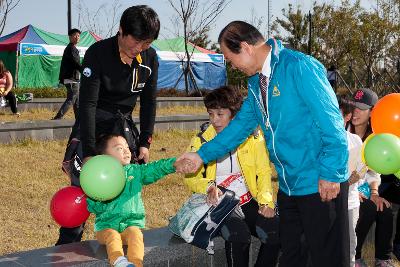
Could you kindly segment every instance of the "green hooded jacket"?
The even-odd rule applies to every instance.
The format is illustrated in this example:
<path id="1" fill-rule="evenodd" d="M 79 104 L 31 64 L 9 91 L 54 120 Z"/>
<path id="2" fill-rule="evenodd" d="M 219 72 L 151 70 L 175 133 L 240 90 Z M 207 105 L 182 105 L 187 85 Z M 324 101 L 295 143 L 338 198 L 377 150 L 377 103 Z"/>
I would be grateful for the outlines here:
<path id="1" fill-rule="evenodd" d="M 109 201 L 103 202 L 87 198 L 88 210 L 96 215 L 95 224 L 95 231 L 100 231 L 109 228 L 113 229 L 121 233 L 129 226 L 136 226 L 143 229 L 145 225 L 145 212 L 141 194 L 143 185 L 147 185 L 153 183 L 169 174 L 174 173 L 175 169 L 173 165 L 177 158 L 168 158 L 142 165 L 132 164 L 124 166 L 126 177 L 126 184 L 121 194 L 115 198 Z"/>

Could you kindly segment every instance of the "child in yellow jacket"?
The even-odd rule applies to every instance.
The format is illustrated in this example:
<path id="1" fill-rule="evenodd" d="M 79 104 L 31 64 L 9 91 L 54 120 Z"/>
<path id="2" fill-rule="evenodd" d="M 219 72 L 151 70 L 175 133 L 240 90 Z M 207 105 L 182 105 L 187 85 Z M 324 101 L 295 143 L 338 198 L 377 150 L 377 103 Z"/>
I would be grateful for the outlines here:
<path id="1" fill-rule="evenodd" d="M 218 202 L 218 198 L 222 193 L 217 186 L 221 186 L 234 191 L 236 195 L 240 197 L 240 207 L 239 212 L 235 212 L 226 219 L 220 233 L 225 240 L 225 248 L 228 266 L 248 266 L 249 258 L 249 248 L 251 240 L 251 235 L 257 236 L 262 242 L 255 266 L 275 266 L 277 261 L 280 246 L 278 236 L 279 217 L 275 216 L 271 178 L 271 169 L 269 165 L 269 159 L 264 138 L 260 131 L 256 131 L 251 135 L 234 151 L 229 152 L 226 156 L 222 158 L 203 166 L 199 171 L 186 177 L 185 183 L 192 192 L 207 194 L 207 202 L 213 206 Z M 204 101 L 210 120 L 211 125 L 205 125 L 200 133 L 193 137 L 189 150 L 193 152 L 198 150 L 202 144 L 212 139 L 227 126 L 241 106 L 243 99 L 240 93 L 230 87 L 225 86 L 214 90 L 205 97 Z"/>

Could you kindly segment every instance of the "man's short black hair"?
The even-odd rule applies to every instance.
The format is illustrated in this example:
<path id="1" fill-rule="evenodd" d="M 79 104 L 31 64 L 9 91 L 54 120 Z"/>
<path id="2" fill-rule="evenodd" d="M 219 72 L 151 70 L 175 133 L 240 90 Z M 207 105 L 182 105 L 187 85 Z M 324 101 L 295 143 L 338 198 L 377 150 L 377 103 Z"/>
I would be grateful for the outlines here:
<path id="1" fill-rule="evenodd" d="M 154 40 L 158 38 L 160 27 L 160 22 L 157 13 L 151 8 L 146 5 L 139 5 L 130 7 L 123 12 L 120 22 L 120 26 L 122 30 L 122 34 L 125 36 L 129 34 L 136 39 L 141 41 L 146 40 Z"/>
<path id="2" fill-rule="evenodd" d="M 75 28 L 72 29 L 68 31 L 68 35 L 71 36 L 76 33 L 82 34 L 81 33 L 81 31 L 79 29 Z"/>
<path id="3" fill-rule="evenodd" d="M 248 23 L 243 21 L 233 21 L 228 24 L 220 33 L 218 39 L 218 43 L 221 44 L 223 43 L 230 51 L 236 54 L 240 53 L 241 46 L 241 42 L 246 42 L 251 45 L 254 45 L 261 41 L 264 41 L 264 38 L 260 32 L 255 27 Z"/>

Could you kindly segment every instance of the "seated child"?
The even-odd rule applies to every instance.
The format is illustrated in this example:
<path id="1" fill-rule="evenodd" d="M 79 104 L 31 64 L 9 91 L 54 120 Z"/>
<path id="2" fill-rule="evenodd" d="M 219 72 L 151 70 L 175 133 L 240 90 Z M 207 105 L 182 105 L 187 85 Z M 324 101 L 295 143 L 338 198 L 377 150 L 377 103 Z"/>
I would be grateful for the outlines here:
<path id="1" fill-rule="evenodd" d="M 128 144 L 124 137 L 117 135 L 107 135 L 99 138 L 96 143 L 97 153 L 109 155 L 119 160 L 124 167 L 126 175 L 126 184 L 124 189 L 119 196 L 112 200 L 104 202 L 87 199 L 88 206 L 88 210 L 96 215 L 95 226 L 96 237 L 100 244 L 105 244 L 110 264 L 117 267 L 143 267 L 144 250 L 143 235 L 140 229 L 145 227 L 145 212 L 141 194 L 142 186 L 153 183 L 167 175 L 175 172 L 175 167 L 179 166 L 180 162 L 176 162 L 176 158 L 163 159 L 143 165 L 130 164 L 131 158 L 131 154 Z M 124 255 L 123 244 L 128 245 L 127 254 L 127 259 Z"/>
<path id="2" fill-rule="evenodd" d="M 255 266 L 271 267 L 276 266 L 280 249 L 279 236 L 279 217 L 275 216 L 271 178 L 271 171 L 268 154 L 266 148 L 264 137 L 261 132 L 257 130 L 251 135 L 235 150 L 230 152 L 225 156 L 215 161 L 210 162 L 195 173 L 187 176 L 184 182 L 192 192 L 197 193 L 207 194 L 207 203 L 215 205 L 218 201 L 218 197 L 223 194 L 217 185 L 232 190 L 240 199 L 240 212 L 234 212 L 225 220 L 221 229 L 221 234 L 225 241 L 225 251 L 228 266 L 249 266 L 250 258 L 249 254 L 252 235 L 258 237 L 261 243 Z M 214 90 L 204 97 L 204 101 L 210 120 L 210 126 L 203 125 L 202 131 L 193 138 L 189 149 L 193 152 L 198 150 L 204 143 L 212 139 L 224 129 L 234 117 L 242 105 L 243 97 L 238 91 L 227 85 Z"/>

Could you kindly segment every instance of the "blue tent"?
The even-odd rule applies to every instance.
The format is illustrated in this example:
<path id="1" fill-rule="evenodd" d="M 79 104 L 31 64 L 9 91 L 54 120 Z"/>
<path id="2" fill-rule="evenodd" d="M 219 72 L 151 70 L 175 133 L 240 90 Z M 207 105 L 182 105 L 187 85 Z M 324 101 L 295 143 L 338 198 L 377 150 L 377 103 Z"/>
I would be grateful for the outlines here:
<path id="1" fill-rule="evenodd" d="M 153 42 L 152 46 L 157 52 L 159 60 L 159 67 L 158 88 L 175 88 L 179 90 L 185 89 L 183 71 L 183 66 L 186 62 L 186 58 L 184 50 L 184 40 L 181 36 L 177 38 L 164 40 L 157 40 Z M 204 49 L 189 43 L 189 49 L 194 52 L 191 57 L 191 68 L 198 88 L 203 89 L 214 89 L 226 84 L 226 67 L 223 55 Z"/>

